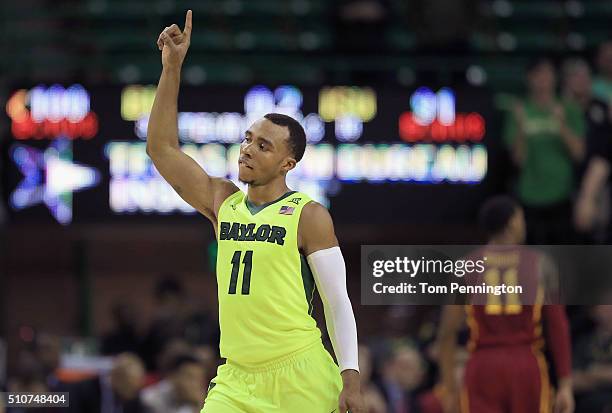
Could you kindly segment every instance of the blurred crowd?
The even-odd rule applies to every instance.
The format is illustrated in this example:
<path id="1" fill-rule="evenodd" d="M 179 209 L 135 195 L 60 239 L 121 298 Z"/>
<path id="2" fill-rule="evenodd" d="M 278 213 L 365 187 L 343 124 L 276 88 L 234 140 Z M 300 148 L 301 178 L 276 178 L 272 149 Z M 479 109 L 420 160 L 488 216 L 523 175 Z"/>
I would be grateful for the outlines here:
<path id="1" fill-rule="evenodd" d="M 33 412 L 37 411 L 99 412 L 124 412 L 179 413 L 200 412 L 209 382 L 221 361 L 211 345 L 190 344 L 184 331 L 167 336 L 156 357 L 157 362 L 149 370 L 146 366 L 145 356 L 131 340 L 115 340 L 120 335 L 137 337 L 134 330 L 124 324 L 111 334 L 100 339 L 102 343 L 114 342 L 109 368 L 96 374 L 72 374 L 60 365 L 60 338 L 45 334 L 39 335 L 31 348 L 20 353 L 17 371 L 8 382 L 6 390 L 39 392 L 46 391 L 70 392 L 70 407 L 66 409 L 27 409 Z M 440 307 L 432 306 L 388 307 L 384 318 L 387 329 L 379 336 L 361 337 L 359 349 L 362 389 L 368 413 L 443 413 L 442 403 L 444 390 L 439 378 L 436 334 L 440 315 Z M 604 413 L 612 410 L 612 305 L 600 305 L 591 307 L 568 307 L 572 330 L 575 395 L 578 413 Z M 461 384 L 468 353 L 463 350 L 457 353 L 456 374 L 457 385 Z M 459 342 L 465 345 L 468 337 L 467 329 L 460 335 Z M 22 412 L 19 408 L 8 412 Z"/>
<path id="2" fill-rule="evenodd" d="M 113 329 L 97 339 L 100 357 L 96 358 L 98 362 L 83 368 L 66 367 L 62 365 L 63 342 L 61 337 L 43 333 L 37 334 L 32 342 L 19 352 L 15 374 L 10 376 L 6 386 L 8 391 L 49 391 L 70 393 L 70 407 L 60 411 L 81 412 L 158 412 L 199 412 L 208 383 L 215 373 L 219 362 L 218 349 L 219 335 L 217 321 L 204 312 L 192 309 L 184 286 L 176 276 L 168 275 L 159 279 L 154 290 L 155 313 L 144 332 L 138 325 L 132 303 L 122 301 L 114 304 L 109 314 L 113 321 Z M 9 412 L 21 410 L 9 408 Z M 40 409 L 45 412 L 54 409 Z"/>
<path id="3" fill-rule="evenodd" d="M 612 128 L 610 106 L 612 102 L 612 40 L 600 45 L 594 62 L 597 72 L 593 76 L 590 63 L 580 58 L 567 58 L 557 67 L 554 61 L 545 57 L 536 58 L 528 66 L 526 74 L 526 95 L 509 104 L 502 135 L 514 168 L 512 191 L 524 207 L 528 228 L 528 244 L 606 243 L 610 240 L 609 223 L 610 210 L 609 203 L 610 195 L 608 182 L 612 152 Z"/>

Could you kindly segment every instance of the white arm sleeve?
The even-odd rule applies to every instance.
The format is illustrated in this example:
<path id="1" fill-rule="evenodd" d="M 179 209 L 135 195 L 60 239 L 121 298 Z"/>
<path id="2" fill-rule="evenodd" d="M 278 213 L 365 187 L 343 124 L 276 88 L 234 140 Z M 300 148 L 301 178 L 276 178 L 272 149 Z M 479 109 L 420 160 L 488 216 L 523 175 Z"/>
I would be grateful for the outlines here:
<path id="1" fill-rule="evenodd" d="M 326 323 L 336 357 L 341 371 L 351 369 L 359 371 L 358 360 L 358 347 L 356 323 L 350 300 L 348 296 L 346 285 L 346 266 L 340 249 L 338 246 L 317 251 L 308 256 L 307 260 L 312 272 L 323 303 Z"/>

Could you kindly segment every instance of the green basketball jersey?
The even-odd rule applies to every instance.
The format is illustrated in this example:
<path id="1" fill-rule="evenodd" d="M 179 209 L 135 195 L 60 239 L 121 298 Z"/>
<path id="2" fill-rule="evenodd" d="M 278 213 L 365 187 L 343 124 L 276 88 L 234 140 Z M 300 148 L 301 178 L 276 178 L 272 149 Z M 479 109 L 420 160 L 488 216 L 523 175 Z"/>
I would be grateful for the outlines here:
<path id="1" fill-rule="evenodd" d="M 298 225 L 302 209 L 311 199 L 305 194 L 298 192 L 289 192 L 276 201 L 257 207 L 249 205 L 245 192 L 238 191 L 227 198 L 221 205 L 218 215 L 218 234 L 217 276 L 219 307 L 219 321 L 221 332 L 220 351 L 222 356 L 240 365 L 253 366 L 283 357 L 321 340 L 321 335 L 311 314 L 315 284 L 306 261 L 298 250 Z"/>

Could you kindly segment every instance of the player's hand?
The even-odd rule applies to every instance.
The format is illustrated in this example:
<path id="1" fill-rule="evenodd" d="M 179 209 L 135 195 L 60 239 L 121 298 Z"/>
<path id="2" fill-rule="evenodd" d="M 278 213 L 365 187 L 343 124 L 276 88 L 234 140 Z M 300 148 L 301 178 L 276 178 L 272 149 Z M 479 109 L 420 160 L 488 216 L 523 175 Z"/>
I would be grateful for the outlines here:
<path id="1" fill-rule="evenodd" d="M 365 413 L 364 404 L 360 389 L 360 380 L 359 373 L 354 370 L 346 370 L 342 372 L 343 384 L 343 389 L 340 394 L 339 399 L 338 413 L 345 413 L 348 411 L 351 413 Z"/>
<path id="2" fill-rule="evenodd" d="M 180 68 L 185 58 L 190 42 L 192 27 L 192 11 L 188 10 L 186 14 L 185 25 L 183 31 L 175 24 L 165 28 L 158 37 L 157 44 L 159 50 L 162 51 L 162 63 L 164 68 Z"/>
<path id="3" fill-rule="evenodd" d="M 554 413 L 574 413 L 574 400 L 573 393 L 571 385 L 561 385 L 558 390 L 555 398 L 554 409 Z"/>

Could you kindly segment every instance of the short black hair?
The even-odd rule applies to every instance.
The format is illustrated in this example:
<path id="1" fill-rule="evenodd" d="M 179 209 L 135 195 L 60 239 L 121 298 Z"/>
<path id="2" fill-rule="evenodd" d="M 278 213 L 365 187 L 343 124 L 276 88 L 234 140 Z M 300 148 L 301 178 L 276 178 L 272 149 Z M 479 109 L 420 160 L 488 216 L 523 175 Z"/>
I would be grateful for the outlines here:
<path id="1" fill-rule="evenodd" d="M 269 113 L 263 116 L 268 120 L 277 125 L 287 127 L 289 131 L 289 146 L 297 162 L 301 160 L 304 154 L 306 146 L 306 134 L 301 124 L 296 120 L 290 116 L 278 113 Z"/>
<path id="2" fill-rule="evenodd" d="M 168 295 L 173 295 L 182 296 L 184 293 L 184 289 L 182 284 L 175 276 L 171 274 L 167 274 L 158 280 L 155 286 L 155 296 L 158 300 L 163 298 Z"/>
<path id="3" fill-rule="evenodd" d="M 203 367 L 203 366 L 199 359 L 194 356 L 187 354 L 182 353 L 174 357 L 171 361 L 169 365 L 168 373 L 173 373 L 179 370 L 183 366 L 187 364 L 195 364 Z"/>
<path id="4" fill-rule="evenodd" d="M 480 227 L 486 232 L 488 236 L 493 236 L 502 232 L 506 227 L 512 217 L 519 207 L 519 204 L 511 197 L 507 195 L 498 195 L 487 200 L 480 209 L 478 219 Z"/>

